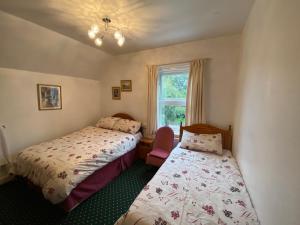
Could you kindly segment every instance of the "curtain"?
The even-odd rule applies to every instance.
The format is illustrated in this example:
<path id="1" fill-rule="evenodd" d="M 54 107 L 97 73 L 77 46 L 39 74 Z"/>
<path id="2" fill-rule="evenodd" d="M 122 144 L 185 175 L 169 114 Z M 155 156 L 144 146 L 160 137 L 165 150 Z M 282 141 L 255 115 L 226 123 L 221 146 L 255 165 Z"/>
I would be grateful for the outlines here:
<path id="1" fill-rule="evenodd" d="M 186 121 L 186 125 L 188 125 L 200 123 L 205 123 L 203 104 L 203 80 L 204 60 L 202 59 L 191 61 L 189 78 L 188 83 L 187 96 Z"/>
<path id="2" fill-rule="evenodd" d="M 0 166 L 7 164 L 9 161 L 7 149 L 7 147 L 5 135 L 4 126 L 1 126 L 0 124 Z"/>
<path id="3" fill-rule="evenodd" d="M 156 131 L 157 127 L 157 90 L 158 70 L 158 66 L 154 65 L 149 65 L 148 67 L 147 65 L 148 75 L 148 95 L 147 114 L 147 120 L 146 135 L 149 136 L 154 135 Z"/>

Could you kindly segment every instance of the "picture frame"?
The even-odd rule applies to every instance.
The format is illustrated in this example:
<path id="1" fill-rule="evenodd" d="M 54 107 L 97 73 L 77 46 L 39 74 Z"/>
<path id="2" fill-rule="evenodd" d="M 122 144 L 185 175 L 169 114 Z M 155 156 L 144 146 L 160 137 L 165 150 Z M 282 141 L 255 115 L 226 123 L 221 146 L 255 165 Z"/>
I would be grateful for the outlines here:
<path id="1" fill-rule="evenodd" d="M 120 100 L 121 98 L 121 88 L 119 87 L 112 87 L 112 99 L 115 100 Z"/>
<path id="2" fill-rule="evenodd" d="M 61 86 L 57 85 L 41 84 L 37 84 L 38 105 L 38 109 L 41 110 L 61 110 L 62 108 L 62 103 Z"/>
<path id="3" fill-rule="evenodd" d="M 131 92 L 132 90 L 132 81 L 130 80 L 121 80 L 121 91 L 124 92 Z"/>

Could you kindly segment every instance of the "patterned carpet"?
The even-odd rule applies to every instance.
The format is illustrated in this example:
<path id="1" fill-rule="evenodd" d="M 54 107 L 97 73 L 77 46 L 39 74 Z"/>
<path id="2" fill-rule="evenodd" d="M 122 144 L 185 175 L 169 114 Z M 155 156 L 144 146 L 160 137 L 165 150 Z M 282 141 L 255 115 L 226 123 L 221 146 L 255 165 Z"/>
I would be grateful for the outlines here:
<path id="1" fill-rule="evenodd" d="M 63 225 L 111 225 L 126 211 L 144 186 L 152 177 L 155 173 L 156 169 L 145 165 L 143 161 L 137 160 L 132 167 L 125 171 L 116 179 L 72 211 L 68 214 L 66 214 L 59 209 L 48 202 L 40 195 L 33 191 L 28 189 L 22 181 L 16 180 L 0 186 L 0 225 L 54 225 L 58 224 Z"/>

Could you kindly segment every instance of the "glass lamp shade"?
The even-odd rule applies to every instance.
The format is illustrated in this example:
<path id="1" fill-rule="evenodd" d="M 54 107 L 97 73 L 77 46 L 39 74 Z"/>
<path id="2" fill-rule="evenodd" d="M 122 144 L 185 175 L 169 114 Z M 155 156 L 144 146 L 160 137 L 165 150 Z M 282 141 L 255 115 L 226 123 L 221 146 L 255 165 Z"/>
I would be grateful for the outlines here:
<path id="1" fill-rule="evenodd" d="M 114 36 L 114 38 L 118 40 L 122 37 L 122 33 L 119 31 L 115 31 Z"/>
<path id="2" fill-rule="evenodd" d="M 95 39 L 95 43 L 97 46 L 101 46 L 103 42 L 101 38 L 97 38 Z"/>
<path id="3" fill-rule="evenodd" d="M 125 41 L 125 37 L 123 36 L 119 38 L 117 42 L 120 47 L 123 46 L 123 45 Z"/>
<path id="4" fill-rule="evenodd" d="M 89 30 L 88 33 L 88 35 L 90 39 L 94 39 L 96 37 L 96 33 L 95 33 L 91 30 Z"/>
<path id="5" fill-rule="evenodd" d="M 98 25 L 94 24 L 91 26 L 91 31 L 95 33 L 96 35 L 99 31 L 99 29 Z"/>

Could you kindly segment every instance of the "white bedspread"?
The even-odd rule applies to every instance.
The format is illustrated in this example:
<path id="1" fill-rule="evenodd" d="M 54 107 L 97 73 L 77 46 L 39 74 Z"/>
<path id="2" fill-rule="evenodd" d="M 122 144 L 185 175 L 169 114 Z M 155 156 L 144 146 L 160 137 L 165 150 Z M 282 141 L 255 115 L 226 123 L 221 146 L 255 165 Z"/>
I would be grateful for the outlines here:
<path id="1" fill-rule="evenodd" d="M 43 195 L 54 204 L 58 203 L 64 200 L 77 185 L 95 171 L 101 168 L 107 164 L 133 149 L 136 145 L 140 138 L 141 134 L 134 135 L 126 133 L 93 127 L 90 126 L 81 130 L 60 138 L 29 147 L 18 154 L 15 161 L 13 171 L 16 175 L 20 175 L 26 177 L 34 183 L 42 188 Z"/>
<path id="2" fill-rule="evenodd" d="M 152 179 L 144 188 L 132 204 L 127 213 L 122 216 L 116 223 L 118 225 L 164 225 L 171 224 L 220 225 L 259 225 L 258 220 L 236 162 L 229 151 L 225 151 L 224 155 L 220 156 L 209 153 L 203 153 L 190 151 L 176 147 L 172 152 L 170 156 Z"/>

